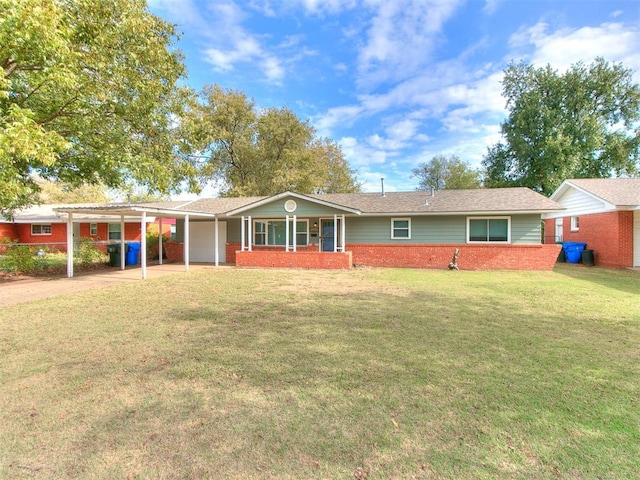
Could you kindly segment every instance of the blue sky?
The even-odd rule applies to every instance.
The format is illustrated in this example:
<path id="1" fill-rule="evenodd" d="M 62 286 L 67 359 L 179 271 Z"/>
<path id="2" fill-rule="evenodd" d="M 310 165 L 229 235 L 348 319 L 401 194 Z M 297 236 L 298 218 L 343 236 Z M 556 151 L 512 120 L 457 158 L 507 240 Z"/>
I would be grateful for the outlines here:
<path id="1" fill-rule="evenodd" d="M 505 113 L 500 81 L 509 62 L 523 60 L 538 66 L 549 64 L 560 71 L 579 61 L 590 63 L 597 55 L 635 70 L 635 81 L 640 83 L 640 1 L 634 0 L 409 0 L 149 0 L 151 12 L 177 25 L 181 37 L 177 45 L 185 54 L 189 86 L 199 91 L 205 83 L 243 91 L 261 107 L 290 107 L 301 119 L 308 119 L 320 135 L 337 141 L 366 191 L 377 191 L 384 176 L 386 191 L 414 191 L 418 181 L 411 177 L 411 169 L 439 154 L 456 155 L 477 168 L 488 147 L 499 140 L 499 127 Z"/>

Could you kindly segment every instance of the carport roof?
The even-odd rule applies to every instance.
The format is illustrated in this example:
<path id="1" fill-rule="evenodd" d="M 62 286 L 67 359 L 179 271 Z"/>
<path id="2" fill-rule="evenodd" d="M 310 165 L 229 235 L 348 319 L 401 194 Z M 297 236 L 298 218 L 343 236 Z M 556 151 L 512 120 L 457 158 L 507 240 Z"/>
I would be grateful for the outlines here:
<path id="1" fill-rule="evenodd" d="M 200 209 L 192 209 L 187 206 L 193 202 L 177 201 L 171 201 L 169 202 L 137 203 L 84 204 L 80 204 L 61 206 L 54 209 L 57 212 L 62 213 L 99 215 L 136 216 L 140 217 L 143 213 L 155 216 L 161 218 L 183 218 L 187 216 L 194 218 L 213 218 L 216 214 L 213 212 Z"/>

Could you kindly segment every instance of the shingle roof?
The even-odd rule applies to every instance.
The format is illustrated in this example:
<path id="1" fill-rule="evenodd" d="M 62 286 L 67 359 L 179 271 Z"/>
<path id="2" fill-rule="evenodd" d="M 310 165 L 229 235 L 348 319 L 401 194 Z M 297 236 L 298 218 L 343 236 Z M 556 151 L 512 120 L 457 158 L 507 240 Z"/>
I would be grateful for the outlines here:
<path id="1" fill-rule="evenodd" d="M 429 191 L 399 192 L 387 192 L 384 197 L 377 193 L 311 195 L 315 198 L 320 198 L 333 203 L 358 209 L 363 213 L 377 214 L 394 213 L 434 213 L 509 212 L 536 212 L 562 210 L 561 206 L 555 202 L 527 188 L 506 188 L 502 189 L 446 190 L 435 191 L 433 197 Z"/>
<path id="2" fill-rule="evenodd" d="M 305 195 L 301 196 L 347 208 L 357 210 L 364 214 L 401 214 L 489 213 L 526 212 L 536 213 L 563 210 L 559 204 L 527 188 L 507 188 L 503 189 L 447 190 L 435 191 L 433 197 L 429 191 L 397 192 L 387 192 L 384 197 L 379 193 L 326 194 Z M 208 198 L 194 201 L 183 205 L 181 209 L 222 214 L 268 199 L 266 196 L 254 197 Z"/>
<path id="3" fill-rule="evenodd" d="M 610 178 L 606 179 L 572 179 L 565 181 L 574 185 L 605 201 L 617 206 L 640 206 L 640 178 Z"/>

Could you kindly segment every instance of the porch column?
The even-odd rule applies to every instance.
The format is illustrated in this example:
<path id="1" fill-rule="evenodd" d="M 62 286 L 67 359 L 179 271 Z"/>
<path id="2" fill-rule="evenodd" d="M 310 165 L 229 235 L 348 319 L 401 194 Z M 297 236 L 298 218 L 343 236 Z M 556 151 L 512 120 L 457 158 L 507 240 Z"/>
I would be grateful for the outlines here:
<path id="1" fill-rule="evenodd" d="M 146 212 L 143 211 L 141 217 L 141 240 L 140 255 L 141 259 L 140 259 L 142 275 L 142 280 L 146 279 L 147 275 L 146 252 Z"/>
<path id="2" fill-rule="evenodd" d="M 293 252 L 297 252 L 297 216 L 293 214 Z"/>
<path id="3" fill-rule="evenodd" d="M 285 226 L 285 252 L 289 252 L 289 244 L 290 218 L 288 214 L 285 217 L 286 221 Z"/>
<path id="4" fill-rule="evenodd" d="M 160 217 L 159 220 L 159 241 L 158 245 L 159 261 L 159 265 L 163 264 L 162 258 L 163 260 L 163 228 L 162 217 Z"/>
<path id="5" fill-rule="evenodd" d="M 215 267 L 219 266 L 219 237 L 218 239 L 219 232 L 219 228 L 218 217 L 216 216 L 214 220 L 214 249 L 215 247 L 214 257 Z"/>
<path id="6" fill-rule="evenodd" d="M 241 218 L 241 251 L 244 251 L 245 249 L 245 218 L 243 215 Z"/>
<path id="7" fill-rule="evenodd" d="M 185 219 L 184 244 L 184 261 L 185 271 L 189 271 L 189 233 L 190 229 L 189 222 L 189 215 L 185 215 Z"/>
<path id="8" fill-rule="evenodd" d="M 345 217 L 344 213 L 341 217 L 341 251 L 344 253 L 346 249 L 345 247 L 346 239 L 346 228 L 345 221 Z"/>
<path id="9" fill-rule="evenodd" d="M 248 221 L 248 227 L 247 225 L 248 233 L 248 239 L 247 237 L 248 245 L 248 251 L 252 252 L 252 218 L 253 217 L 249 216 L 247 217 Z"/>
<path id="10" fill-rule="evenodd" d="M 121 270 L 125 270 L 125 262 L 126 258 L 125 245 L 126 247 L 125 238 L 125 226 L 124 215 L 121 215 L 120 220 L 120 231 L 121 229 L 120 236 L 120 254 L 121 258 L 120 265 Z"/>
<path id="11" fill-rule="evenodd" d="M 337 214 L 334 214 L 334 226 L 333 230 L 334 244 L 334 252 L 337 252 L 338 250 L 337 242 L 338 238 L 337 218 Z"/>
<path id="12" fill-rule="evenodd" d="M 67 227 L 67 277 L 72 279 L 73 275 L 73 217 L 73 213 L 69 212 L 68 214 Z"/>

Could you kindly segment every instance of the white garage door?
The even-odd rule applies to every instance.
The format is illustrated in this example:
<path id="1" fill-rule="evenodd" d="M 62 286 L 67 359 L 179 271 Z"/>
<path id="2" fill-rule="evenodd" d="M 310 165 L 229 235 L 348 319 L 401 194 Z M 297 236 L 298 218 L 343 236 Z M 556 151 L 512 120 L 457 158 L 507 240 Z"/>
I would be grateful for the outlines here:
<path id="1" fill-rule="evenodd" d="M 215 226 L 214 222 L 189 222 L 190 229 L 189 238 L 189 258 L 190 262 L 198 262 L 215 263 L 215 245 L 214 238 Z M 219 240 L 218 245 L 218 259 L 220 263 L 226 262 L 226 222 L 219 222 L 218 225 Z"/>
<path id="2" fill-rule="evenodd" d="M 634 267 L 640 267 L 640 211 L 634 211 L 634 236 L 633 234 L 634 241 L 634 257 L 633 263 Z"/>

